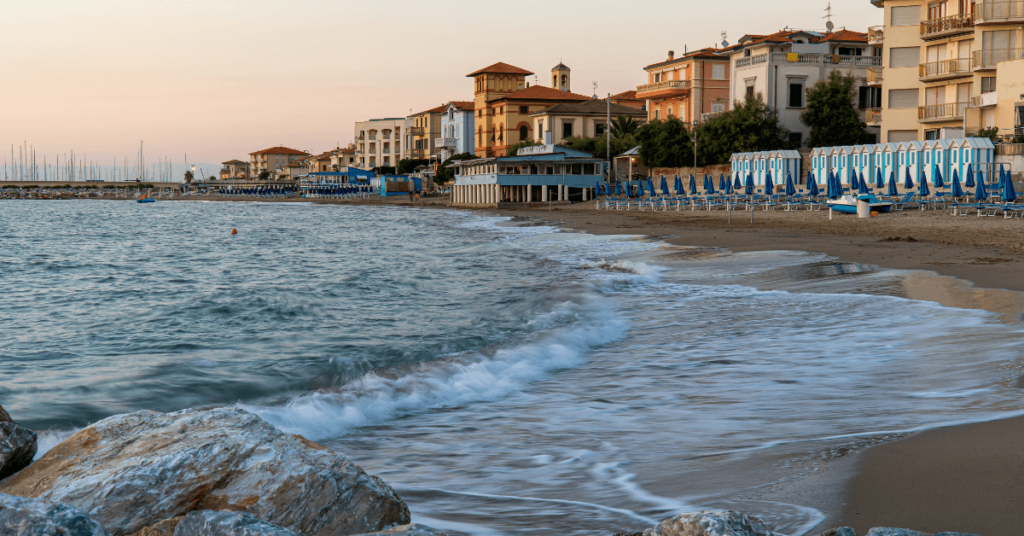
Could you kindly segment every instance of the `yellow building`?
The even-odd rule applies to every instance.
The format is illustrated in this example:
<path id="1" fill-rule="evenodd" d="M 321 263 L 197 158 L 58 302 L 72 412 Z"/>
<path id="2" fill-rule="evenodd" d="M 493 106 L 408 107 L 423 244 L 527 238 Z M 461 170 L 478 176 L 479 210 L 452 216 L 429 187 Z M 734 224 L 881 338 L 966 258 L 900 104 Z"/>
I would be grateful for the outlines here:
<path id="1" fill-rule="evenodd" d="M 436 140 L 442 137 L 441 122 L 447 108 L 447 103 L 437 107 L 409 116 L 413 126 L 409 128 L 410 142 L 409 158 L 416 159 L 426 159 L 436 153 Z"/>
<path id="2" fill-rule="evenodd" d="M 998 128 L 1000 135 L 1007 138 L 1021 134 L 1024 127 L 1024 61 L 1022 52 L 1024 16 L 1024 0 L 940 0 L 872 0 L 873 4 L 884 9 L 884 26 L 871 28 L 868 37 L 873 45 L 884 46 L 883 66 L 869 71 L 868 83 L 883 89 L 882 108 L 869 112 L 868 122 L 881 126 L 883 142 L 893 142 L 969 136 L 984 128 Z"/>
<path id="3" fill-rule="evenodd" d="M 257 178 L 264 172 L 272 174 L 277 170 L 287 167 L 291 162 L 308 157 L 308 153 L 284 147 L 274 147 L 258 151 L 250 154 L 249 170 L 252 178 Z"/>
<path id="4" fill-rule="evenodd" d="M 475 109 L 475 155 L 484 158 L 505 156 L 508 148 L 521 142 L 534 139 L 532 113 L 548 108 L 556 104 L 586 101 L 592 98 L 571 93 L 571 71 L 561 63 L 552 70 L 552 81 L 557 82 L 559 89 L 529 84 L 525 79 L 533 72 L 500 62 L 470 74 L 466 76 L 474 79 Z"/>
<path id="5" fill-rule="evenodd" d="M 244 179 L 249 179 L 249 164 L 250 163 L 238 160 L 231 160 L 223 162 L 219 175 L 221 180 Z"/>

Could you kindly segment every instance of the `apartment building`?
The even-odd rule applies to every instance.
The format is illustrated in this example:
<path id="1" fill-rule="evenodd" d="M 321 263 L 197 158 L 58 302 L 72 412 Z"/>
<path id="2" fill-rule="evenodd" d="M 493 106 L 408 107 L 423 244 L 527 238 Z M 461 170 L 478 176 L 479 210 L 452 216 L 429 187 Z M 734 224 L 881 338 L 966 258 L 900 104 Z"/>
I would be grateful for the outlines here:
<path id="1" fill-rule="evenodd" d="M 729 57 L 720 54 L 718 50 L 709 48 L 695 51 L 676 57 L 674 51 L 669 51 L 667 60 L 644 67 L 648 78 L 646 84 L 637 87 L 635 98 L 644 101 L 648 120 L 658 120 L 674 117 L 691 124 L 698 123 L 730 109 L 730 92 L 729 79 L 731 68 Z"/>
<path id="2" fill-rule="evenodd" d="M 474 78 L 475 138 L 475 155 L 484 158 L 505 156 L 508 148 L 523 141 L 534 139 L 530 114 L 556 104 L 586 101 L 592 98 L 571 92 L 571 70 L 561 63 L 551 70 L 553 87 L 531 85 L 525 80 L 532 72 L 505 63 L 499 62 L 469 74 L 468 78 Z"/>
<path id="3" fill-rule="evenodd" d="M 369 170 L 381 167 L 396 167 L 399 161 L 410 157 L 408 152 L 409 130 L 413 123 L 412 119 L 404 118 L 380 118 L 355 123 L 356 165 L 359 169 Z"/>
<path id="4" fill-rule="evenodd" d="M 410 140 L 409 157 L 416 159 L 426 159 L 436 153 L 436 140 L 441 137 L 442 130 L 441 123 L 448 105 L 442 105 L 410 116 L 408 116 L 413 125 L 409 128 Z"/>
<path id="5" fill-rule="evenodd" d="M 435 146 L 439 152 L 439 161 L 444 161 L 456 154 L 472 153 L 474 149 L 474 137 L 475 123 L 474 119 L 475 105 L 474 101 L 452 101 L 447 105 L 441 121 L 441 138 L 435 140 Z"/>
<path id="6" fill-rule="evenodd" d="M 272 175 L 279 169 L 285 168 L 294 161 L 308 157 L 310 153 L 280 146 L 270 148 L 255 152 L 250 154 L 249 170 L 252 178 L 258 178 L 264 171 Z"/>
<path id="7" fill-rule="evenodd" d="M 356 146 L 354 143 L 347 146 L 349 147 L 336 149 L 332 155 L 331 162 L 332 170 L 341 171 L 349 167 L 356 167 Z"/>
<path id="8" fill-rule="evenodd" d="M 236 159 L 222 162 L 219 176 L 221 180 L 244 179 L 249 179 L 249 163 L 242 161 Z"/>
<path id="9" fill-rule="evenodd" d="M 806 107 L 806 92 L 819 81 L 826 79 L 834 70 L 857 79 L 857 108 L 866 111 L 880 106 L 881 90 L 868 84 L 868 71 L 870 67 L 882 65 L 881 49 L 869 44 L 867 33 L 844 30 L 821 32 L 799 30 L 785 30 L 767 35 L 746 35 L 735 45 L 721 52 L 731 58 L 730 98 L 735 102 L 759 94 L 763 95 L 768 106 L 778 110 L 780 123 L 791 131 L 791 142 L 801 144 L 810 137 L 810 129 L 799 120 Z M 868 123 L 869 131 L 878 135 L 877 124 Z"/>
<path id="10" fill-rule="evenodd" d="M 632 107 L 611 103 L 603 99 L 592 99 L 580 102 L 558 104 L 532 113 L 533 130 L 536 134 L 535 140 L 544 144 L 562 144 L 568 137 L 594 137 L 603 135 L 609 129 L 608 120 L 609 112 L 613 121 L 619 116 L 633 117 L 639 124 L 647 123 L 647 112 Z"/>
<path id="11" fill-rule="evenodd" d="M 871 28 L 872 41 L 885 47 L 883 67 L 872 75 L 875 84 L 883 89 L 884 101 L 878 113 L 884 141 L 914 141 L 969 136 L 984 128 L 997 128 L 1000 136 L 1007 138 L 1024 134 L 1024 32 L 1024 0 L 872 0 L 872 4 L 884 10 L 884 26 Z"/>

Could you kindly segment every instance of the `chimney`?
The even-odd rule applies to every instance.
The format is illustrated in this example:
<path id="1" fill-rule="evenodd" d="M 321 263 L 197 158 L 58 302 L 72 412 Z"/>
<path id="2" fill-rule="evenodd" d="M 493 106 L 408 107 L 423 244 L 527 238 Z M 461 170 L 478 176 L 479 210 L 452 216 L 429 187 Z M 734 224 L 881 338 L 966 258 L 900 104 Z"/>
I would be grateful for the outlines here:
<path id="1" fill-rule="evenodd" d="M 675 51 L 671 50 L 669 51 L 668 52 L 668 61 L 670 61 L 674 59 L 674 52 Z"/>

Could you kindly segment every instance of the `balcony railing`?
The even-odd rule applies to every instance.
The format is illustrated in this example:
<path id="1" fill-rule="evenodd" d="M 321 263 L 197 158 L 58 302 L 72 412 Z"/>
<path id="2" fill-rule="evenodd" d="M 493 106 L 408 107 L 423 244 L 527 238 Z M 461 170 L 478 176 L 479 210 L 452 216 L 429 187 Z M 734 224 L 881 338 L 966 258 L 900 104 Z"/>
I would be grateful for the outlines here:
<path id="1" fill-rule="evenodd" d="M 455 138 L 435 138 L 435 146 L 439 148 L 452 148 L 456 147 L 457 141 Z"/>
<path id="2" fill-rule="evenodd" d="M 884 26 L 874 26 L 868 28 L 868 43 L 872 45 L 879 44 L 884 42 Z"/>
<path id="3" fill-rule="evenodd" d="M 880 67 L 872 67 L 867 70 L 866 78 L 869 85 L 877 85 L 882 84 L 883 80 L 883 69 Z"/>
<path id="4" fill-rule="evenodd" d="M 933 78 L 954 77 L 962 75 L 969 75 L 972 71 L 972 58 L 959 58 L 957 59 L 945 60 L 921 64 L 919 68 L 919 77 L 923 79 Z"/>
<path id="5" fill-rule="evenodd" d="M 973 52 L 973 66 L 975 70 L 990 70 L 996 68 L 996 64 L 1000 62 L 1021 59 L 1024 55 L 1024 49 L 1017 48 L 1015 49 L 988 49 L 978 50 Z"/>
<path id="6" fill-rule="evenodd" d="M 421 136 L 423 135 L 425 130 L 424 127 L 409 127 L 409 131 L 410 135 L 417 136 Z"/>
<path id="7" fill-rule="evenodd" d="M 920 24 L 920 34 L 922 38 L 927 39 L 968 32 L 974 27 L 974 16 L 971 14 L 959 14 L 940 18 L 923 21 Z"/>
<path id="8" fill-rule="evenodd" d="M 882 121 L 882 108 L 870 108 L 864 110 L 865 114 L 865 122 L 870 125 L 879 125 Z"/>
<path id="9" fill-rule="evenodd" d="M 863 67 L 882 66 L 882 57 L 868 56 L 822 54 L 811 53 L 807 54 L 799 53 L 777 53 L 757 55 L 738 60 L 736 65 L 738 69 L 769 62 L 774 63 L 788 63 Z"/>
<path id="10" fill-rule="evenodd" d="M 701 116 L 701 122 L 703 123 L 719 117 L 726 112 L 712 112 L 710 113 L 703 113 Z"/>
<path id="11" fill-rule="evenodd" d="M 1024 21 L 1024 0 L 1016 0 L 1014 1 L 983 1 L 976 4 L 976 15 L 979 23 L 998 22 L 1017 22 Z"/>
<path id="12" fill-rule="evenodd" d="M 736 68 L 745 68 L 751 66 L 768 62 L 768 54 L 761 54 L 761 55 L 745 57 L 737 60 L 736 64 Z"/>
<path id="13" fill-rule="evenodd" d="M 690 89 L 690 80 L 669 80 L 637 86 L 637 93 L 642 93 L 668 89 Z"/>
<path id="14" fill-rule="evenodd" d="M 998 97 L 996 92 L 988 92 L 971 98 L 970 105 L 971 108 L 997 106 Z"/>
<path id="15" fill-rule="evenodd" d="M 968 101 L 955 103 L 931 105 L 919 107 L 919 121 L 926 121 L 949 120 L 962 119 L 966 109 L 969 105 Z"/>

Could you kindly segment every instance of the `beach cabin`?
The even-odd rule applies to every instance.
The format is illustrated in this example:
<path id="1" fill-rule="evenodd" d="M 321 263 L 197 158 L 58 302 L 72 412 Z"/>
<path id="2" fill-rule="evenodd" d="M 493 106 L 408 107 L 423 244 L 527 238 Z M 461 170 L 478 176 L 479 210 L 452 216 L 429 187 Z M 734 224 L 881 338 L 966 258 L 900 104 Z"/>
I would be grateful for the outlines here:
<path id="1" fill-rule="evenodd" d="M 811 152 L 811 173 L 814 181 L 820 185 L 825 185 L 828 175 L 828 168 L 827 157 L 828 148 L 814 148 Z"/>
<path id="2" fill-rule="evenodd" d="M 890 173 L 894 172 L 892 165 L 892 154 L 890 149 L 890 144 L 879 144 L 871 146 L 873 149 L 873 161 L 876 174 L 879 170 L 882 174 L 884 180 L 888 184 Z"/>
<path id="3" fill-rule="evenodd" d="M 861 177 L 871 185 L 875 182 L 872 174 L 871 157 L 871 151 L 866 149 L 870 146 L 862 145 L 857 145 L 853 147 L 852 162 L 852 171 Z"/>
<path id="4" fill-rule="evenodd" d="M 455 185 L 453 189 L 453 203 L 457 205 L 495 204 L 509 202 L 585 201 L 591 199 L 598 181 L 604 181 L 605 165 L 603 160 L 585 152 L 554 144 L 521 148 L 515 156 L 491 158 L 480 158 L 456 162 L 451 165 L 455 170 Z"/>
<path id="5" fill-rule="evenodd" d="M 998 183 L 998 168 L 994 162 L 995 158 L 995 147 L 989 138 L 965 138 L 952 141 L 950 148 L 950 168 L 956 168 L 961 180 L 965 181 L 968 168 L 973 168 L 975 180 L 984 180 L 987 184 Z"/>
<path id="6" fill-rule="evenodd" d="M 802 179 L 800 175 L 802 158 L 799 152 L 795 150 L 779 150 L 770 152 L 769 161 L 769 168 L 776 185 L 785 185 L 787 176 L 791 175 L 795 184 L 799 184 Z"/>

